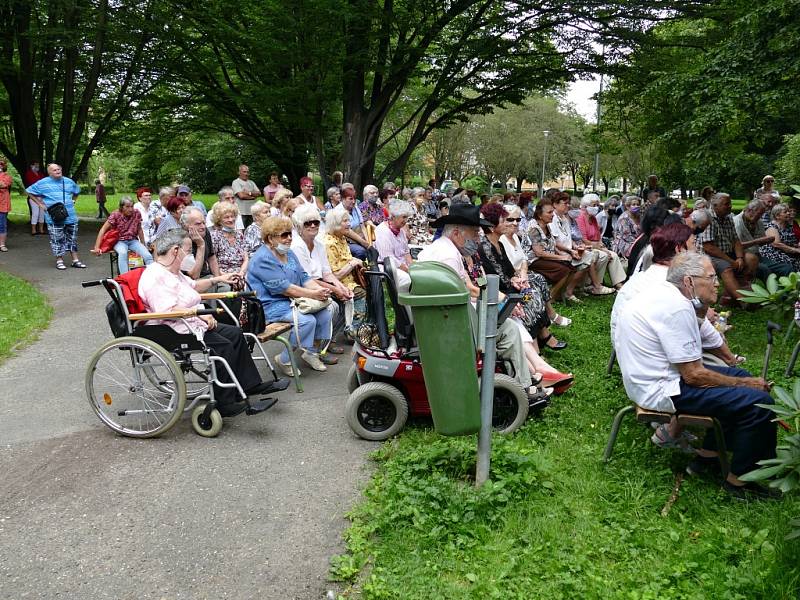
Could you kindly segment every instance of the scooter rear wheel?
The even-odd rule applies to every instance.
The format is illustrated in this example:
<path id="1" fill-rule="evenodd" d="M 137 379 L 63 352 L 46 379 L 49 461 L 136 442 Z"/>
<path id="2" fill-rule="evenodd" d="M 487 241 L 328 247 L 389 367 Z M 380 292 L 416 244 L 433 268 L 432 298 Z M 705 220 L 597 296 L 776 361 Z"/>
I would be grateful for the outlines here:
<path id="1" fill-rule="evenodd" d="M 508 375 L 497 373 L 494 376 L 494 388 L 492 422 L 493 429 L 499 434 L 509 434 L 520 428 L 528 417 L 529 405 L 527 395 L 519 383 Z"/>

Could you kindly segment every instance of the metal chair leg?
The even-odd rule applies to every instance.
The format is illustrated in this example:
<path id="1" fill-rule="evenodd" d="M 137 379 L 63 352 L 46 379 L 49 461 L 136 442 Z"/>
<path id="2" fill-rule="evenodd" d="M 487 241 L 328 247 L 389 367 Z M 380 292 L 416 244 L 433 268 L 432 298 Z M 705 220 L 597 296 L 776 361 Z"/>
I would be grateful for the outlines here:
<path id="1" fill-rule="evenodd" d="M 723 478 L 726 479 L 730 471 L 730 467 L 724 433 L 721 424 L 717 418 L 713 418 L 714 430 L 719 460 Z"/>
<path id="2" fill-rule="evenodd" d="M 612 423 L 612 427 L 608 442 L 604 451 L 603 462 L 607 463 L 612 453 L 621 424 L 622 420 L 626 414 L 634 410 L 634 405 L 629 405 L 618 411 Z"/>
<path id="3" fill-rule="evenodd" d="M 273 339 L 283 344 L 287 349 L 295 383 L 297 393 L 302 393 L 303 389 L 298 372 L 298 367 L 294 355 L 293 349 L 289 340 L 282 336 L 277 336 Z"/>
<path id="4" fill-rule="evenodd" d="M 614 348 L 612 347 L 611 353 L 609 359 L 607 367 L 607 374 L 611 375 L 610 374 L 613 372 L 615 361 L 616 363 L 616 352 Z"/>
<path id="5" fill-rule="evenodd" d="M 799 354 L 800 354 L 800 341 L 794 346 L 794 348 L 789 362 L 787 365 L 785 372 L 785 377 L 789 377 L 791 376 Z"/>

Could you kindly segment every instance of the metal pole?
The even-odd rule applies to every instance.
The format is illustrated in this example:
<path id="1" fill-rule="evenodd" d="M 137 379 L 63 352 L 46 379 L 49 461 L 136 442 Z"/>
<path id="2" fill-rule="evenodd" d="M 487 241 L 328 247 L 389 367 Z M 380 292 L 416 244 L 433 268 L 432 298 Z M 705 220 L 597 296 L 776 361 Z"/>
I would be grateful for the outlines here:
<path id="1" fill-rule="evenodd" d="M 546 167 L 547 153 L 547 143 L 548 137 L 550 132 L 547 130 L 543 130 L 544 138 L 544 150 L 543 157 L 542 176 L 541 183 L 539 191 L 539 199 L 543 199 L 543 194 L 544 188 Z"/>
<path id="2" fill-rule="evenodd" d="M 485 339 L 484 343 L 483 366 L 480 384 L 481 418 L 481 426 L 478 439 L 476 475 L 476 487 L 480 487 L 489 479 L 491 447 L 491 434 L 494 388 L 494 367 L 496 360 L 497 308 L 499 292 L 499 277 L 495 275 L 488 275 L 486 289 L 482 301 L 486 303 Z"/>
<path id="3" fill-rule="evenodd" d="M 596 145 L 592 191 L 597 192 L 597 182 L 599 174 L 600 150 L 599 141 Z M 604 84 L 603 74 L 601 74 L 600 85 L 597 102 L 597 115 L 596 119 L 597 121 L 596 125 L 599 130 L 601 122 L 601 98 L 603 91 L 603 82 Z M 603 45 L 603 58 L 604 56 L 605 48 Z"/>

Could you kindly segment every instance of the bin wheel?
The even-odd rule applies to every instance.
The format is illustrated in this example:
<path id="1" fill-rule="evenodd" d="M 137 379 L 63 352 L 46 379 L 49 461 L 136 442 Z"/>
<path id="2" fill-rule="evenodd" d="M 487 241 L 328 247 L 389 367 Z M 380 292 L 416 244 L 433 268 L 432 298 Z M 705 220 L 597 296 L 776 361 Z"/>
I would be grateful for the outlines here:
<path id="1" fill-rule="evenodd" d="M 359 375 L 357 367 L 354 363 L 350 368 L 347 375 L 347 385 L 348 393 L 351 393 L 357 389 L 361 384 L 359 380 Z M 361 373 L 361 379 L 368 383 L 372 378 L 366 373 Z"/>
<path id="2" fill-rule="evenodd" d="M 105 344 L 90 358 L 85 377 L 86 393 L 93 410 L 105 425 L 121 435 L 140 438 L 155 437 L 169 430 L 178 420 L 183 411 L 186 399 L 186 388 L 183 373 L 171 354 L 159 345 L 145 338 L 131 337 L 120 337 Z"/>
<path id="3" fill-rule="evenodd" d="M 408 405 L 404 396 L 397 388 L 389 384 L 380 382 L 369 382 L 359 387 L 350 394 L 346 406 L 346 418 L 349 426 L 361 438 L 373 441 L 382 441 L 390 438 L 400 432 L 406 423 L 408 416 Z"/>
<path id="4" fill-rule="evenodd" d="M 192 427 L 197 434 L 204 437 L 216 437 L 220 432 L 223 426 L 223 420 L 220 413 L 216 408 L 210 411 L 209 417 L 205 418 L 203 416 L 207 403 L 202 402 L 193 409 L 191 416 L 191 421 Z"/>
<path id="5" fill-rule="evenodd" d="M 519 429 L 524 423 L 528 415 L 529 405 L 527 395 L 519 383 L 508 375 L 496 373 L 494 377 L 494 388 L 492 422 L 493 429 L 499 434 L 509 434 Z"/>

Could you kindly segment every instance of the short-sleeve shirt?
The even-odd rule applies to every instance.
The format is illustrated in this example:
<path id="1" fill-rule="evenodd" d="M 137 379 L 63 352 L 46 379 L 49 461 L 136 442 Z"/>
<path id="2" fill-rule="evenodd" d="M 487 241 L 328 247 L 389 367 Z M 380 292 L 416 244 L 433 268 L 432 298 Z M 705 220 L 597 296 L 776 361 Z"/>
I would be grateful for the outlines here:
<path id="1" fill-rule="evenodd" d="M 346 238 L 328 233 L 324 236 L 323 241 L 326 248 L 329 264 L 333 272 L 338 272 L 347 265 L 351 261 L 353 257 Z M 357 286 L 356 282 L 351 272 L 339 280 L 352 291 Z"/>
<path id="2" fill-rule="evenodd" d="M 238 194 L 243 191 L 259 194 L 260 193 L 258 187 L 255 182 L 249 179 L 245 181 L 240 178 L 236 178 L 232 183 L 231 186 L 236 196 L 236 201 L 240 215 L 250 215 L 252 206 L 256 201 L 258 199 L 248 200 L 244 200 L 239 198 Z"/>
<path id="3" fill-rule="evenodd" d="M 13 183 L 11 176 L 5 172 L 0 172 L 0 182 L 3 186 L 0 190 L 0 212 L 9 213 L 11 208 L 11 194 L 10 189 Z"/>
<path id="4" fill-rule="evenodd" d="M 256 292 L 257 297 L 261 301 L 267 320 L 276 321 L 291 319 L 291 300 L 283 293 L 292 285 L 303 286 L 310 277 L 303 269 L 296 255 L 290 250 L 287 255 L 287 263 L 281 263 L 268 246 L 262 245 L 254 254 L 248 266 L 247 280 L 252 290 Z"/>
<path id="5" fill-rule="evenodd" d="M 80 194 L 80 188 L 74 181 L 67 177 L 63 176 L 57 180 L 48 176 L 34 183 L 26 189 L 26 193 L 36 196 L 41 196 L 46 207 L 48 208 L 55 204 L 63 202 L 69 215 L 63 224 L 73 224 L 77 223 L 77 215 L 75 209 L 73 196 Z M 48 212 L 45 212 L 45 220 L 48 225 L 54 224 Z"/>
<path id="6" fill-rule="evenodd" d="M 616 338 L 625 342 L 617 344 L 617 357 L 622 373 L 624 386 L 629 397 L 639 406 L 664 412 L 676 412 L 671 397 L 680 395 L 680 374 L 677 365 L 702 359 L 702 346 L 695 312 L 689 300 L 681 294 L 673 284 L 665 282 L 643 291 L 627 303 L 617 323 Z"/>
<path id="7" fill-rule="evenodd" d="M 733 218 L 736 234 L 738 238 L 741 242 L 748 242 L 766 235 L 764 223 L 760 218 L 753 223 L 748 223 L 744 218 L 744 210 Z M 760 254 L 758 245 L 754 245 L 745 249 L 745 252 L 758 255 Z"/>
<path id="8" fill-rule="evenodd" d="M 119 232 L 119 240 L 124 241 L 128 241 L 138 239 L 138 232 L 142 222 L 141 213 L 137 210 L 133 210 L 130 216 L 126 216 L 119 210 L 115 210 L 108 217 L 107 222 L 111 227 Z"/>
<path id="9" fill-rule="evenodd" d="M 311 279 L 322 279 L 324 275 L 332 273 L 331 267 L 329 263 L 327 253 L 323 244 L 316 236 L 313 241 L 313 248 L 310 252 L 308 247 L 299 235 L 295 235 L 292 240 L 291 249 L 297 257 L 302 267 Z"/>
<path id="10" fill-rule="evenodd" d="M 468 277 L 461 254 L 453 242 L 445 236 L 441 236 L 431 244 L 422 250 L 417 258 L 418 262 L 436 262 L 444 264 L 453 269 L 463 281 L 468 282 Z"/>
<path id="11" fill-rule="evenodd" d="M 138 292 L 149 312 L 167 312 L 176 310 L 193 308 L 201 304 L 200 294 L 195 290 L 195 281 L 182 273 L 174 274 L 156 261 L 147 266 L 139 282 Z M 198 317 L 189 317 L 182 320 L 149 320 L 148 324 L 167 324 L 179 333 L 204 333 L 208 327 L 207 323 Z"/>
<path id="12" fill-rule="evenodd" d="M 154 219 L 149 208 L 145 208 L 141 202 L 137 202 L 134 204 L 134 208 L 141 216 L 141 224 L 145 241 L 145 243 L 149 243 L 151 240 L 154 233 L 153 220 Z M 152 201 L 150 206 L 152 207 Z"/>
<path id="13" fill-rule="evenodd" d="M 540 224 L 533 219 L 530 223 L 529 236 L 532 247 L 540 246 L 543 251 L 547 253 L 554 254 L 557 252 L 555 244 L 555 240 L 553 236 L 545 233 Z M 532 252 L 531 261 L 536 261 L 539 257 Z"/>
<path id="14" fill-rule="evenodd" d="M 379 205 L 377 203 L 371 203 L 364 199 L 358 206 L 361 212 L 365 217 L 366 220 L 370 221 L 377 226 L 386 221 L 386 217 L 383 206 Z"/>
<path id="15" fill-rule="evenodd" d="M 362 214 L 358 206 L 356 204 L 350 212 L 350 228 L 358 233 L 362 224 L 364 223 L 364 219 Z"/>
<path id="16" fill-rule="evenodd" d="M 400 264 L 407 264 L 407 257 L 410 252 L 406 235 L 402 227 L 397 235 L 390 230 L 388 222 L 382 222 L 376 229 L 374 246 L 379 254 L 379 259 L 381 263 L 387 256 L 393 258 Z"/>
<path id="17" fill-rule="evenodd" d="M 721 251 L 729 256 L 733 254 L 734 250 L 734 245 L 737 240 L 736 230 L 732 215 L 729 214 L 722 218 L 718 217 L 712 209 L 709 209 L 713 217 L 708 227 L 697 238 L 697 244 L 712 243 Z"/>

